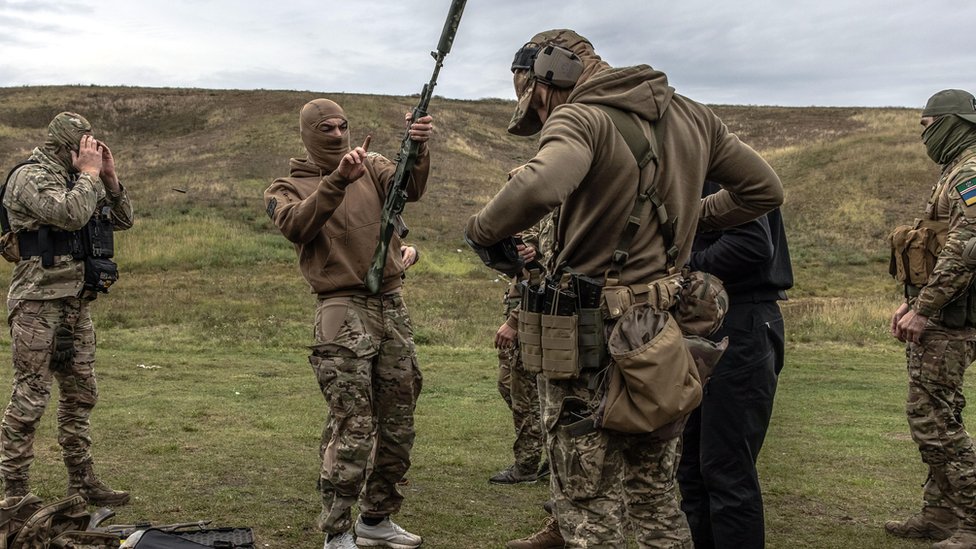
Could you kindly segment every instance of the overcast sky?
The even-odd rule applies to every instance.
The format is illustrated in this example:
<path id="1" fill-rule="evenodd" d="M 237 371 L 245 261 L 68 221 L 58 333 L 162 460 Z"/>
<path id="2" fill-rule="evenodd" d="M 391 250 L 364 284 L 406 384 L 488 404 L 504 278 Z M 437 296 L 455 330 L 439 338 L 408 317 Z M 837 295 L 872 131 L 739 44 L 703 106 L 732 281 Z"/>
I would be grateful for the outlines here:
<path id="1" fill-rule="evenodd" d="M 706 0 L 468 0 L 452 53 L 447 57 L 435 94 L 456 99 L 514 98 L 509 67 L 516 50 L 536 32 L 553 28 L 572 28 L 590 40 L 599 54 L 614 67 L 645 63 L 665 72 L 679 93 L 709 104 L 812 106 L 922 106 L 933 92 L 949 87 L 976 91 L 976 54 L 970 26 L 976 19 L 976 2 L 969 0 L 745 0 L 725 2 Z M 429 52 L 435 47 L 451 0 L 0 0 L 0 86 L 79 84 L 254 89 L 277 89 L 405 95 L 418 93 L 434 67 Z"/>

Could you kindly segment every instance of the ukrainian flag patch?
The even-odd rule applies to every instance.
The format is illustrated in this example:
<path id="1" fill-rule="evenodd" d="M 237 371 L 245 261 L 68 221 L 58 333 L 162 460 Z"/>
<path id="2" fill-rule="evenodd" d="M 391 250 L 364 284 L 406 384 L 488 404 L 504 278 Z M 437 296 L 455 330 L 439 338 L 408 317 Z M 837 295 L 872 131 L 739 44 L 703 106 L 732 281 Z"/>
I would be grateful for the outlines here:
<path id="1" fill-rule="evenodd" d="M 970 206 L 976 204 L 976 177 L 967 181 L 960 183 L 955 186 L 955 189 L 959 194 L 962 200 L 966 206 Z"/>

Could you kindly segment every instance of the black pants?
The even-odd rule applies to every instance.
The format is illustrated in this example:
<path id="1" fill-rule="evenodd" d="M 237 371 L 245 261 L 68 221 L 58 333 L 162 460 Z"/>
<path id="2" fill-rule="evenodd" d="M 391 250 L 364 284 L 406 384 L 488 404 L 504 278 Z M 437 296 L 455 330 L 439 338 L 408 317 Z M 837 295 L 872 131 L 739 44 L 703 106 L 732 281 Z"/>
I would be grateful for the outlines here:
<path id="1" fill-rule="evenodd" d="M 732 303 L 721 329 L 711 338 L 729 337 L 729 346 L 705 387 L 702 404 L 689 418 L 683 436 L 683 453 L 677 476 L 682 496 L 681 507 L 687 516 L 696 549 L 728 548 L 741 549 L 763 548 L 765 541 L 762 495 L 755 465 L 771 416 L 778 374 L 783 364 L 785 326 L 777 302 Z"/>

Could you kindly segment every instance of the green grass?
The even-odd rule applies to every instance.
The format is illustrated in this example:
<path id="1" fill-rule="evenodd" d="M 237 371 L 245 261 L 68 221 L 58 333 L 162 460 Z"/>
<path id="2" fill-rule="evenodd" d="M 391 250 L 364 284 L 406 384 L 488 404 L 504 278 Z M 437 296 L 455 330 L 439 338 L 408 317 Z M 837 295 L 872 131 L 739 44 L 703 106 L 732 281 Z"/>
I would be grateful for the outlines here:
<path id="1" fill-rule="evenodd" d="M 318 468 L 318 443 L 326 411 L 303 352 L 238 353 L 216 350 L 200 355 L 161 349 L 141 352 L 119 351 L 110 344 L 99 350 L 100 401 L 93 418 L 98 471 L 115 485 L 131 490 L 134 498 L 112 522 L 215 520 L 215 524 L 253 527 L 262 543 L 275 547 L 312 547 L 322 543 L 311 525 L 319 506 L 314 486 Z M 917 506 L 925 473 L 908 433 L 903 410 L 906 387 L 902 351 L 894 344 L 853 351 L 842 346 L 791 345 L 779 385 L 773 422 L 759 463 L 766 501 L 769 547 L 875 548 L 924 546 L 887 538 L 880 527 L 887 518 L 907 515 Z M 500 547 L 507 539 L 532 532 L 543 520 L 546 485 L 512 487 L 488 485 L 487 476 L 509 464 L 511 439 L 510 417 L 495 389 L 495 361 L 493 351 L 423 347 L 420 354 L 425 386 L 417 409 L 417 438 L 400 522 L 422 534 L 433 548 Z M 57 498 L 64 488 L 64 470 L 58 459 L 54 414 L 48 413 L 38 433 L 38 459 L 33 471 L 35 489 L 44 499 Z"/>
<path id="2" fill-rule="evenodd" d="M 302 154 L 296 126 L 300 105 L 323 94 L 305 92 L 69 87 L 0 88 L 0 169 L 6 170 L 44 139 L 46 123 L 61 109 L 83 112 L 113 149 L 136 212 L 136 227 L 117 236 L 121 281 L 93 305 L 99 341 L 97 369 L 101 399 L 93 417 L 97 468 L 110 483 L 131 490 L 134 498 L 114 522 L 178 522 L 211 518 L 217 525 L 253 527 L 263 547 L 320 547 L 322 536 L 312 528 L 319 506 L 316 488 L 319 437 L 327 413 L 306 358 L 315 300 L 299 273 L 292 247 L 265 218 L 262 193 L 274 178 L 286 175 L 288 157 Z M 887 231 L 918 216 L 937 173 L 918 140 L 917 111 L 902 109 L 844 109 L 717 106 L 728 126 L 762 153 L 780 174 L 786 189 L 785 215 L 797 282 L 784 306 L 789 353 L 761 463 L 770 548 L 928 547 L 885 537 L 882 522 L 914 511 L 925 472 L 908 432 L 903 410 L 906 386 L 903 350 L 888 334 L 888 319 L 901 297 L 888 272 Z M 417 411 L 417 439 L 400 523 L 424 535 L 430 548 L 501 547 L 505 540 L 532 532 L 542 523 L 547 486 L 503 487 L 488 485 L 487 477 L 511 462 L 512 421 L 495 387 L 496 357 L 489 344 L 500 321 L 505 283 L 484 268 L 462 242 L 461 227 L 503 184 L 507 171 L 533 155 L 535 141 L 504 134 L 513 102 L 434 99 L 433 173 L 425 198 L 406 207 L 411 241 L 423 251 L 422 261 L 408 273 L 404 294 L 412 315 L 425 383 Z M 402 133 L 402 113 L 414 106 L 411 98 L 324 93 L 342 104 L 350 117 L 354 141 L 372 133 L 374 150 L 393 157 Z M 55 412 L 49 409 L 39 432 L 33 485 L 44 499 L 60 497 L 66 485 L 55 434 Z M 0 356 L 9 356 L 9 335 L 0 329 Z M 10 265 L 0 262 L 0 280 L 9 279 Z M 9 383 L 11 370 L 0 367 L 0 383 Z"/>

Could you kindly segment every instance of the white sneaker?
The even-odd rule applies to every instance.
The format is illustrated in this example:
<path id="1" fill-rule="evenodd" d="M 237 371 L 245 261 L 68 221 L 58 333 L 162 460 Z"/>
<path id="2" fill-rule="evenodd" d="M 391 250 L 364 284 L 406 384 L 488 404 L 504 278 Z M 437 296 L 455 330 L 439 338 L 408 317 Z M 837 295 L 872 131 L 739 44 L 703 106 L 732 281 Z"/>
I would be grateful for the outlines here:
<path id="1" fill-rule="evenodd" d="M 329 541 L 327 534 L 326 537 L 326 541 L 322 549 L 358 549 L 352 534 L 347 531 Z"/>
<path id="2" fill-rule="evenodd" d="M 422 538 L 407 531 L 395 523 L 388 517 L 375 526 L 366 525 L 360 516 L 355 525 L 356 543 L 361 546 L 368 547 L 387 547 L 393 549 L 413 549 L 419 547 L 422 543 Z"/>

